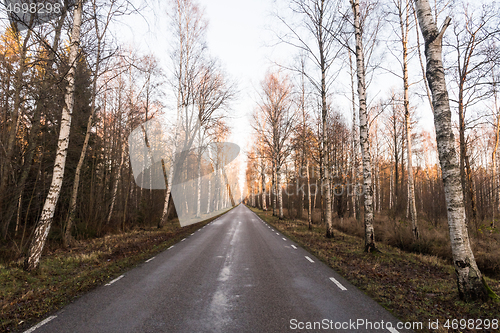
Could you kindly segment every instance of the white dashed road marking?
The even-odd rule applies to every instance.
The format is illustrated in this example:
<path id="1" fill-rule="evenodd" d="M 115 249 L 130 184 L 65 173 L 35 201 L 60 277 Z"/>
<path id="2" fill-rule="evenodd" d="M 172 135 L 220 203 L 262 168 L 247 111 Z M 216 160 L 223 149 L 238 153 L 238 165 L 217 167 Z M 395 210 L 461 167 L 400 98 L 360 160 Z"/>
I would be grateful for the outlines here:
<path id="1" fill-rule="evenodd" d="M 171 246 L 167 249 L 168 250 L 174 247 L 174 245 Z"/>
<path id="2" fill-rule="evenodd" d="M 26 333 L 31 333 L 35 331 L 35 330 L 39 328 L 56 318 L 58 316 L 50 316 L 36 325 L 25 331 L 23 332 Z"/>
<path id="3" fill-rule="evenodd" d="M 296 246 L 292 245 L 291 246 L 292 248 L 296 250 L 298 248 Z"/>
<path id="4" fill-rule="evenodd" d="M 332 277 L 330 277 L 330 280 L 336 284 L 340 289 L 344 291 L 347 290 L 341 283 L 334 278 Z"/>
<path id="5" fill-rule="evenodd" d="M 286 238 L 281 238 L 285 241 L 286 241 Z"/>
<path id="6" fill-rule="evenodd" d="M 312 263 L 314 263 L 314 261 L 310 258 L 307 256 L 305 256 L 306 259 Z"/>
<path id="7" fill-rule="evenodd" d="M 116 282 L 125 276 L 123 275 L 120 276 L 106 284 L 104 285 L 107 286 L 108 286 Z"/>
<path id="8" fill-rule="evenodd" d="M 187 239 L 185 238 L 180 241 L 185 241 Z"/>
<path id="9" fill-rule="evenodd" d="M 154 259 L 156 258 L 154 257 L 151 258 L 145 261 L 147 263 L 153 260 Z"/>
<path id="10" fill-rule="evenodd" d="M 388 327 L 387 329 L 392 333 L 399 333 L 397 330 L 392 327 Z"/>

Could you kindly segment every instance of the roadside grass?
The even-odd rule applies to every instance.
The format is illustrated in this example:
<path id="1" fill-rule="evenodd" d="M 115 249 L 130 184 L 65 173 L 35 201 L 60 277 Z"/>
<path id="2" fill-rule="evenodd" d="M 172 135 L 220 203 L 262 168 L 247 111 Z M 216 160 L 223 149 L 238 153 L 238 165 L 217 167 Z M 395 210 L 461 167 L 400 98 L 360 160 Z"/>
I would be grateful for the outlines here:
<path id="1" fill-rule="evenodd" d="M 112 235 L 86 241 L 81 241 L 75 246 L 69 249 L 56 249 L 42 256 L 40 267 L 37 271 L 29 273 L 22 270 L 22 260 L 6 265 L 0 265 L 0 332 L 11 332 L 26 328 L 38 321 L 43 317 L 61 308 L 83 294 L 100 285 L 116 277 L 145 260 L 166 249 L 218 217 L 216 216 L 205 221 L 181 228 L 175 219 L 162 229 L 136 230 L 122 234 Z"/>
<path id="2" fill-rule="evenodd" d="M 307 222 L 299 220 L 280 220 L 272 215 L 272 211 L 263 211 L 248 207 L 260 217 L 331 267 L 402 321 L 407 322 L 423 322 L 424 331 L 430 332 L 427 328 L 429 321 L 439 320 L 440 329 L 432 332 L 475 332 L 474 330 L 447 330 L 443 326 L 447 320 L 460 319 L 500 319 L 500 303 L 492 301 L 486 303 L 478 302 L 465 303 L 459 300 L 453 266 L 448 262 L 436 256 L 432 256 L 405 252 L 398 248 L 378 242 L 379 253 L 364 253 L 364 238 L 346 234 L 336 229 L 333 239 L 326 239 L 325 228 L 314 225 L 312 230 L 308 230 Z M 500 295 L 500 280 L 485 278 L 492 290 Z M 495 332 L 500 330 L 490 330 L 482 328 L 481 332 Z"/>

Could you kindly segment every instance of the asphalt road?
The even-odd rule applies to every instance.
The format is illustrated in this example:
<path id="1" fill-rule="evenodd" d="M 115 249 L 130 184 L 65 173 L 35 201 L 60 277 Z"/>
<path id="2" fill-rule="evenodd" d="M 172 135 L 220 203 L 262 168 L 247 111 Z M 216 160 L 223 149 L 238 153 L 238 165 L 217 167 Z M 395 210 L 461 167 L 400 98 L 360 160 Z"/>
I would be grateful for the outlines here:
<path id="1" fill-rule="evenodd" d="M 409 332 L 397 327 L 398 320 L 376 303 L 316 258 L 265 223 L 246 207 L 240 205 L 182 241 L 107 284 L 92 291 L 26 331 L 39 333 L 98 332 L 271 332 Z"/>

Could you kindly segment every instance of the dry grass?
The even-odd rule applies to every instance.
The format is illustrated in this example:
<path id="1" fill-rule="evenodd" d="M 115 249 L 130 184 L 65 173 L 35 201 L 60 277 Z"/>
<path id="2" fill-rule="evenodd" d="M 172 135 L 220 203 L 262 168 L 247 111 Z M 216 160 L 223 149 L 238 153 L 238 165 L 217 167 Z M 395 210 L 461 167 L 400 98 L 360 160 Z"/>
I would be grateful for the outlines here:
<path id="1" fill-rule="evenodd" d="M 414 240 L 409 222 L 403 219 L 397 220 L 392 220 L 384 215 L 376 215 L 374 223 L 376 240 L 383 243 L 400 249 L 407 252 L 430 255 L 438 257 L 448 262 L 451 262 L 452 256 L 449 237 L 449 233 L 446 221 L 439 221 L 439 223 L 431 223 L 423 219 L 419 221 L 419 241 Z M 479 267 L 484 274 L 492 278 L 500 279 L 500 232 L 497 230 L 492 230 L 484 227 L 477 236 L 474 230 L 469 233 L 471 240 L 471 244 Z M 334 227 L 339 230 L 347 234 L 359 237 L 364 237 L 364 228 L 362 221 L 349 218 L 345 218 L 342 220 L 338 218 L 334 220 Z"/>

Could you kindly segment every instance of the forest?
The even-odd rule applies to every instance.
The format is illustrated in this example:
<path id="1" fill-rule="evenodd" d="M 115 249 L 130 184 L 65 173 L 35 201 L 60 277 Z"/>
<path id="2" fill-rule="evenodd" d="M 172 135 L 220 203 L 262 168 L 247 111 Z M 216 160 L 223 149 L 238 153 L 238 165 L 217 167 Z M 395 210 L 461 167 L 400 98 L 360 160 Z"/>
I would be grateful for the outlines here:
<path id="1" fill-rule="evenodd" d="M 145 228 L 162 228 L 171 223 L 191 224 L 218 215 L 244 200 L 244 204 L 268 211 L 280 219 L 301 220 L 324 229 L 324 236 L 334 242 L 338 231 L 364 238 L 365 252 L 377 252 L 379 241 L 407 251 L 438 256 L 454 264 L 459 298 L 467 300 L 495 298 L 482 276 L 500 277 L 500 189 L 498 148 L 500 139 L 500 109 L 498 91 L 500 72 L 500 8 L 496 2 L 425 0 L 279 0 L 267 19 L 272 20 L 274 42 L 291 50 L 288 59 L 270 62 L 247 116 L 236 119 L 252 127 L 245 148 L 230 145 L 232 108 L 241 95 L 238 84 L 207 45 L 208 18 L 196 0 L 146 1 L 114 0 L 64 0 L 61 12 L 49 20 L 32 16 L 6 19 L 0 38 L 0 264 L 21 263 L 26 272 L 36 271 L 43 253 L 56 248 L 72 249 L 78 242 Z M 123 18 L 157 6 L 164 6 L 156 15 L 168 19 L 170 44 L 166 60 L 123 43 L 112 27 Z"/>
<path id="2" fill-rule="evenodd" d="M 204 41 L 207 23 L 200 10 L 189 2 L 172 2 L 169 13 L 171 19 L 172 38 L 177 41 L 170 54 L 171 61 L 176 64 L 171 75 L 166 75 L 157 58 L 121 44 L 111 26 L 122 17 L 143 12 L 150 4 L 125 1 L 65 1 L 63 11 L 48 24 L 17 16 L 2 34 L 1 53 L 2 101 L 0 126 L 1 160 L 0 208 L 2 241 L 1 252 L 3 261 L 8 262 L 24 258 L 26 271 L 37 269 L 46 242 L 55 246 L 71 247 L 76 241 L 139 228 L 154 226 L 160 228 L 179 215 L 182 225 L 191 224 L 217 214 L 234 204 L 234 197 L 238 197 L 237 172 L 234 165 L 228 165 L 235 157 L 235 148 L 223 143 L 231 131 L 225 120 L 230 102 L 235 96 L 236 88 L 222 68 L 219 60 L 209 54 Z M 173 106 L 164 104 L 164 95 L 178 96 Z"/>
<path id="3" fill-rule="evenodd" d="M 284 8 L 297 18 L 292 24 L 277 13 L 283 29 L 275 33 L 278 40 L 296 49 L 297 55 L 294 61 L 273 67 L 262 81 L 252 123 L 255 140 L 249 147 L 246 179 L 247 203 L 281 218 L 302 219 L 313 225 L 324 225 L 325 237 L 335 239 L 335 229 L 365 238 L 365 252 L 377 251 L 377 241 L 382 241 L 407 251 L 435 255 L 454 263 L 459 293 L 462 299 L 486 299 L 488 287 L 483 285 L 480 271 L 498 277 L 499 267 L 499 236 L 497 225 L 499 210 L 498 149 L 500 124 L 498 99 L 499 19 L 495 13 L 497 4 L 460 1 L 449 2 L 409 1 L 297 1 Z M 427 127 L 421 110 L 430 106 L 435 127 Z M 384 73 L 393 77 L 381 81 L 390 83 L 382 94 L 378 77 Z M 338 102 L 342 95 L 347 96 L 349 103 Z"/>

